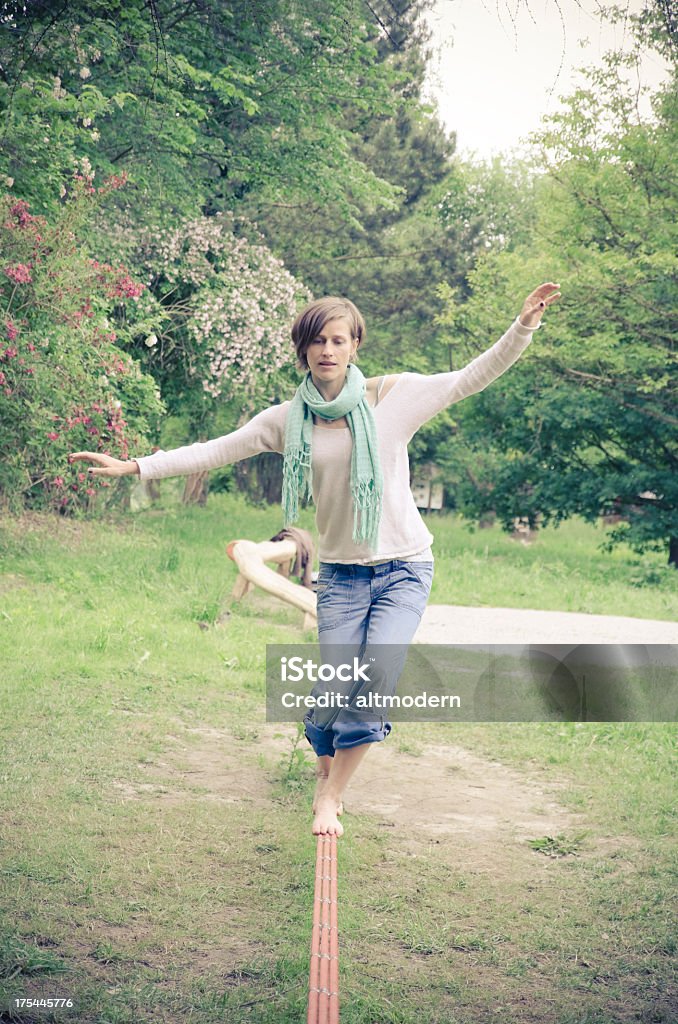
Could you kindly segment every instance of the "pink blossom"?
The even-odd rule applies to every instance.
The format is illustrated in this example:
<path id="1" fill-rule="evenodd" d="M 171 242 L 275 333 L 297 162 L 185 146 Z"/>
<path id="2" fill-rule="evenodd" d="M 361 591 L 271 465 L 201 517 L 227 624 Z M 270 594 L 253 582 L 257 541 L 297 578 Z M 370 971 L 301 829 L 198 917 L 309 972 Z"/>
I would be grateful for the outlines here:
<path id="1" fill-rule="evenodd" d="M 125 273 L 115 284 L 113 291 L 113 295 L 117 297 L 134 298 L 138 298 L 142 293 L 145 286 L 142 284 L 137 284 Z"/>
<path id="2" fill-rule="evenodd" d="M 84 190 L 86 194 L 93 194 L 97 191 L 93 186 L 93 179 L 90 175 L 74 172 L 74 181 L 80 183 L 84 183 Z"/>
<path id="3" fill-rule="evenodd" d="M 86 478 L 86 474 L 82 472 L 79 472 L 78 475 L 78 480 L 80 481 L 84 481 Z"/>
<path id="4" fill-rule="evenodd" d="M 98 190 L 101 193 L 106 191 L 118 189 L 127 184 L 128 179 L 128 175 L 126 171 L 124 171 L 119 175 L 112 175 L 107 178 Z"/>
<path id="5" fill-rule="evenodd" d="M 15 325 L 11 320 L 7 320 L 5 324 L 7 335 L 7 339 L 10 341 L 14 341 L 18 335 L 18 330 Z"/>
<path id="6" fill-rule="evenodd" d="M 55 486 L 60 487 L 64 485 L 64 480 L 61 476 L 57 476 L 52 481 Z"/>
<path id="7" fill-rule="evenodd" d="M 58 440 L 60 435 L 56 432 L 51 432 L 46 435 L 49 440 Z"/>
<path id="8" fill-rule="evenodd" d="M 24 200 L 18 200 L 10 209 L 10 215 L 15 216 L 19 222 L 20 226 L 23 226 L 30 217 L 28 213 L 28 203 Z"/>
<path id="9" fill-rule="evenodd" d="M 35 224 L 44 224 L 44 218 L 32 216 L 28 212 L 28 203 L 24 200 L 18 200 L 9 210 L 10 215 L 16 218 L 17 224 L 16 225 L 20 228 L 31 226 Z M 8 221 L 4 226 L 9 230 L 13 230 L 15 226 L 12 222 Z"/>
<path id="10" fill-rule="evenodd" d="M 30 269 L 30 265 L 19 263 L 14 266 L 8 265 L 3 268 L 6 275 L 13 281 L 18 284 L 30 283 L 32 280 Z"/>

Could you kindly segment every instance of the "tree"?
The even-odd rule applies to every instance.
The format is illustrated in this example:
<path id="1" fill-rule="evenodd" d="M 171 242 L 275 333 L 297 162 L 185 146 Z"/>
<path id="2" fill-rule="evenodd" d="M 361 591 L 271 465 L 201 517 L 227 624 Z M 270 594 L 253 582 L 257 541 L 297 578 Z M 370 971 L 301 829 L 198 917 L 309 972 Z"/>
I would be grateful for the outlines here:
<path id="1" fill-rule="evenodd" d="M 337 106 L 337 124 L 350 140 L 350 166 L 369 165 L 380 180 L 390 182 L 397 200 L 389 205 L 356 199 L 355 216 L 347 221 L 336 204 L 300 200 L 294 207 L 268 207 L 259 195 L 250 196 L 242 209 L 260 226 L 272 248 L 282 256 L 287 266 L 308 283 L 314 294 L 343 294 L 353 299 L 367 318 L 369 342 L 361 356 L 366 372 L 403 369 L 426 369 L 430 355 L 422 346 L 423 336 L 429 349 L 436 344 L 437 329 L 432 319 L 439 306 L 436 283 L 462 273 L 463 261 L 453 225 L 444 224 L 437 215 L 438 191 L 450 168 L 455 143 L 441 125 L 434 109 L 425 105 L 421 98 L 427 59 L 427 33 L 420 17 L 426 3 L 387 3 L 372 5 L 376 21 L 369 38 L 392 83 L 391 106 L 381 109 L 349 98 Z"/>
<path id="2" fill-rule="evenodd" d="M 580 88 L 534 137 L 540 174 L 535 189 L 534 237 L 530 244 L 485 255 L 470 276 L 473 296 L 464 306 L 450 304 L 449 317 L 459 333 L 486 337 L 496 319 L 496 300 L 529 289 L 534 280 L 562 281 L 563 301 L 547 315 L 548 326 L 535 334 L 533 343 L 510 374 L 461 410 L 461 436 L 439 450 L 465 512 L 474 516 L 495 508 L 507 529 L 516 514 L 558 523 L 574 513 L 592 520 L 604 513 L 620 513 L 625 519 L 609 534 L 609 545 L 625 540 L 636 550 L 667 549 L 669 564 L 678 566 L 678 448 L 676 444 L 676 260 L 678 219 L 675 170 L 677 97 L 675 67 L 671 82 L 653 97 L 653 119 L 639 118 L 634 97 L 621 71 L 631 58 L 611 52 L 602 70 L 589 69 L 590 88 Z M 633 20 L 637 41 L 648 37 L 648 14 Z M 651 21 L 653 33 L 662 30 L 659 15 Z"/>
<path id="3" fill-rule="evenodd" d="M 381 14 L 359 0 L 344 0 L 322 9 L 313 0 L 215 3 L 134 0 L 130 3 L 75 0 L 58 7 L 40 0 L 34 4 L 6 3 L 0 25 L 0 111 L 3 142 L 0 171 L 16 195 L 31 200 L 39 211 L 58 212 L 60 191 L 74 164 L 86 159 L 92 177 L 128 170 L 130 199 L 110 203 L 90 233 L 97 252 L 129 262 L 151 285 L 126 325 L 134 353 L 155 376 L 172 411 L 184 413 L 190 435 L 202 437 L 214 423 L 215 407 L 238 402 L 240 414 L 250 412 L 256 399 L 267 400 L 294 363 L 291 345 L 283 356 L 281 330 L 288 327 L 295 305 L 271 291 L 295 281 L 239 212 L 230 242 L 234 254 L 247 251 L 246 267 L 207 247 L 202 281 L 171 279 L 170 264 L 144 248 L 143 236 L 176 241 L 190 250 L 196 234 L 208 232 L 208 222 L 244 209 L 253 194 L 266 206 L 327 205 L 359 231 L 358 213 L 384 205 L 394 206 L 398 189 L 352 153 L 353 129 L 339 114 L 349 103 L 354 112 L 388 113 L 398 106 L 392 89 L 398 73 L 389 62 L 377 60 L 379 33 L 370 29 Z M 275 335 L 275 373 L 254 374 L 256 344 L 269 343 Z M 265 336 L 255 334 L 262 325 L 236 308 L 238 295 L 246 292 L 265 322 Z M 235 336 L 243 343 L 235 359 L 236 344 L 225 346 L 222 338 Z M 186 270 L 185 252 L 177 253 L 177 265 Z M 252 387 L 257 380 L 265 382 L 266 394 Z M 296 297 L 311 297 L 296 282 Z"/>
<path id="4" fill-rule="evenodd" d="M 356 202 L 393 202 L 393 189 L 366 165 L 349 159 L 349 139 L 334 114 L 348 98 L 363 109 L 388 110 L 392 105 L 390 67 L 375 60 L 375 47 L 368 37 L 368 11 L 359 0 L 341 0 L 324 9 L 311 0 L 262 0 L 254 6 L 246 0 L 176 3 L 172 0 L 93 0 L 72 0 L 59 7 L 40 0 L 30 4 L 5 3 L 0 28 L 0 114 L 3 142 L 0 171 L 14 182 L 16 193 L 45 211 L 75 159 L 87 156 L 95 172 L 105 175 L 125 169 L 137 190 L 130 204 L 136 216 L 142 207 L 145 220 L 157 221 L 184 214 L 232 209 L 253 191 L 271 202 L 297 202 L 300 195 L 316 203 L 336 203 L 345 218 L 353 216 Z"/>

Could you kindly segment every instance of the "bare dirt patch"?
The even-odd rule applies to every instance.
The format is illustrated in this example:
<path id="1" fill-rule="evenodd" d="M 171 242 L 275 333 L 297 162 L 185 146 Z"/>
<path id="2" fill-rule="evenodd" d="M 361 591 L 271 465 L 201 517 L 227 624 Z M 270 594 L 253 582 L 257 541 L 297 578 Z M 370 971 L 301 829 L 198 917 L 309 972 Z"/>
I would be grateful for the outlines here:
<path id="1" fill-rule="evenodd" d="M 585 830 L 584 816 L 570 812 L 559 803 L 553 786 L 547 789 L 535 779 L 500 762 L 452 745 L 425 745 L 418 756 L 402 753 L 388 740 L 370 750 L 345 794 L 345 828 L 352 828 L 351 815 L 367 816 L 378 829 L 388 829 L 399 852 L 420 857 L 436 848 L 435 855 L 473 864 L 476 869 L 497 871 L 499 864 L 514 873 L 516 865 L 507 865 L 509 855 L 533 864 L 538 855 L 528 846 L 529 839 Z M 174 801 L 192 799 L 265 806 L 271 799 L 275 781 L 280 777 L 280 763 L 291 750 L 296 730 L 291 724 L 261 724 L 255 744 L 235 741 L 228 733 L 206 726 L 188 726 L 178 722 L 162 759 L 144 767 L 158 782 L 157 797 Z M 127 797 L 151 795 L 152 784 L 127 788 Z M 172 777 L 183 784 L 178 788 L 171 788 Z M 126 793 L 123 785 L 118 783 L 118 793 Z M 308 746 L 309 763 L 315 760 Z"/>
<path id="2" fill-rule="evenodd" d="M 387 743 L 375 745 L 361 766 L 361 776 L 353 779 L 346 795 L 347 810 L 373 815 L 378 827 L 391 828 L 397 845 L 415 855 L 422 855 L 435 844 L 438 857 L 443 846 L 456 861 L 496 872 L 509 856 L 522 855 L 532 861 L 534 853 L 527 844 L 529 838 L 560 834 L 582 828 L 582 817 L 570 813 L 539 784 L 500 762 L 479 756 L 461 747 L 449 745 L 424 746 L 419 757 L 401 753 Z"/>

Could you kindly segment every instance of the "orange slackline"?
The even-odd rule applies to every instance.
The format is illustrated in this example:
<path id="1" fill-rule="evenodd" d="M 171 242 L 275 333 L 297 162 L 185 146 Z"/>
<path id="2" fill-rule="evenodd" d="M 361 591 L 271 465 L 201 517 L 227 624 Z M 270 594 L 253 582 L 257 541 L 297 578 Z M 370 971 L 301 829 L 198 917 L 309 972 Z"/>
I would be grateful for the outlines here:
<path id="1" fill-rule="evenodd" d="M 339 1024 L 337 896 L 337 836 L 324 834 L 317 837 L 314 905 L 310 965 L 307 1024 Z"/>

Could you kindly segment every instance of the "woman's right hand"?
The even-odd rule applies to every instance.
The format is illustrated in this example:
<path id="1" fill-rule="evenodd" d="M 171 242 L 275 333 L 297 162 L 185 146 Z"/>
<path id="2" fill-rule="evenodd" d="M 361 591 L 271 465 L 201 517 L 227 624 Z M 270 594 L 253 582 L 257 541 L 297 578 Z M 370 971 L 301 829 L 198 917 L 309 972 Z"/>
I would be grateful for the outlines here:
<path id="1" fill-rule="evenodd" d="M 139 474 L 138 463 L 133 460 L 125 461 L 117 459 L 102 453 L 86 452 L 71 453 L 68 457 L 70 462 L 80 460 L 87 460 L 95 463 L 99 468 L 88 468 L 88 474 L 92 476 L 111 477 Z"/>

